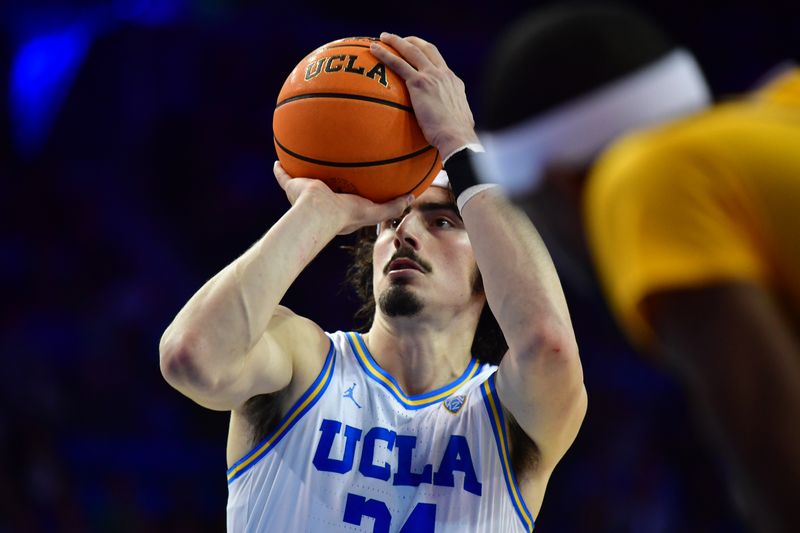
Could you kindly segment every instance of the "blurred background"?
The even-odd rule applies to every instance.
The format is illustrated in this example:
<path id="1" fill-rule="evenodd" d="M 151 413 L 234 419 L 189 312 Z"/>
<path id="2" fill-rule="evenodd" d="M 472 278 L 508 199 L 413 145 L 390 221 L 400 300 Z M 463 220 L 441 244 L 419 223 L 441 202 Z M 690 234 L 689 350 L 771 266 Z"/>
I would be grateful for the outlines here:
<path id="1" fill-rule="evenodd" d="M 163 381 L 158 367 L 158 341 L 163 330 L 195 290 L 258 239 L 289 206 L 272 175 L 271 112 L 283 80 L 305 53 L 330 40 L 351 35 L 414 34 L 434 42 L 467 87 L 478 125 L 481 120 L 481 72 L 494 40 L 508 24 L 536 3 L 501 0 L 446 2 L 340 2 L 299 0 L 288 3 L 212 0 L 33 0 L 0 4 L 0 373 L 0 532 L 57 531 L 224 531 L 227 490 L 225 472 L 226 413 L 207 411 L 181 396 Z M 717 458 L 705 450 L 675 381 L 627 347 L 594 287 L 565 287 L 582 354 L 591 407 L 577 441 L 554 474 L 537 523 L 539 532 L 744 532 L 734 516 Z M 782 60 L 800 50 L 800 9 L 788 2 L 657 0 L 637 5 L 695 53 L 717 98 L 745 91 Z M 283 303 L 331 330 L 352 328 L 357 303 L 342 282 L 348 261 L 345 237 L 332 243 L 292 287 Z"/>

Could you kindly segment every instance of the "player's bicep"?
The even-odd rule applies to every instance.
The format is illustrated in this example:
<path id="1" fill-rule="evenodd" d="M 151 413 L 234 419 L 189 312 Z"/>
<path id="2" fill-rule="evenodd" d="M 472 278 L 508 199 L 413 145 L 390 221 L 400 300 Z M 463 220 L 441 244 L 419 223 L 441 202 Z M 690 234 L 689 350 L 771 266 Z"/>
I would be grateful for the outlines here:
<path id="1" fill-rule="evenodd" d="M 237 369 L 232 367 L 228 381 L 211 390 L 191 397 L 199 404 L 215 410 L 233 410 L 242 406 L 246 401 L 255 396 L 279 391 L 289 386 L 294 380 L 303 379 L 306 374 L 313 373 L 316 360 L 321 363 L 327 350 L 327 336 L 314 322 L 295 314 L 287 308 L 279 306 L 265 331 L 250 351 L 237 361 Z"/>
<path id="2" fill-rule="evenodd" d="M 587 397 L 583 381 L 583 374 L 576 346 L 562 346 L 555 350 L 548 349 L 539 353 L 522 355 L 509 352 L 503 359 L 497 374 L 497 391 L 503 406 L 512 414 L 522 430 L 531 438 L 539 451 L 541 467 L 549 470 L 555 466 L 574 440 L 586 413 Z"/>

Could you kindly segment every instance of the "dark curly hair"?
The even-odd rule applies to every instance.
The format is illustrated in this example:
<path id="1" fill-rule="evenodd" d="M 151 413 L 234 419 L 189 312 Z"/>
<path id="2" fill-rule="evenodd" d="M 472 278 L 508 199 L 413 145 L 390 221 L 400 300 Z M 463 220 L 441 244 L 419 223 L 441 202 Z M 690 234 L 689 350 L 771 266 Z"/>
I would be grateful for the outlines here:
<path id="1" fill-rule="evenodd" d="M 373 271 L 372 254 L 376 236 L 375 227 L 366 227 L 356 232 L 355 243 L 351 246 L 344 247 L 351 253 L 352 262 L 347 272 L 346 281 L 354 290 L 361 304 L 355 315 L 356 320 L 361 322 L 359 331 L 367 331 L 371 326 L 374 318 L 376 306 L 373 291 L 372 281 Z M 473 356 L 483 363 L 498 364 L 508 348 L 501 330 L 488 305 L 484 305 L 476 330 L 471 349 Z M 478 271 L 474 287 L 474 291 L 483 291 L 482 277 Z"/>

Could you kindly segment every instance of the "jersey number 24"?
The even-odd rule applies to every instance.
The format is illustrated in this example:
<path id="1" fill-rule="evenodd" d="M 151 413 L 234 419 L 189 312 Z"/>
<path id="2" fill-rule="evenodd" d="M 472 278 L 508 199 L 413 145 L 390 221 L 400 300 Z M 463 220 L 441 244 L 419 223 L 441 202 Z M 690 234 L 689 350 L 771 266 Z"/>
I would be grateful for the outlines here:
<path id="1" fill-rule="evenodd" d="M 389 533 L 391 527 L 392 517 L 387 505 L 382 501 L 374 499 L 370 499 L 348 492 L 343 520 L 346 523 L 360 526 L 363 516 L 374 518 L 374 524 L 373 533 Z M 427 503 L 418 503 L 400 529 L 398 533 L 434 533 L 436 505 Z"/>

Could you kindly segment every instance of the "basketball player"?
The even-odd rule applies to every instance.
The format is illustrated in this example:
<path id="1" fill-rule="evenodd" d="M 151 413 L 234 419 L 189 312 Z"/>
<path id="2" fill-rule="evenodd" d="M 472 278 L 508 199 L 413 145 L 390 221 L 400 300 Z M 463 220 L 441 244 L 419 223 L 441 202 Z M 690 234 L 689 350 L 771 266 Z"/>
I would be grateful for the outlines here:
<path id="1" fill-rule="evenodd" d="M 624 7 L 573 6 L 542 10 L 521 22 L 506 35 L 491 64 L 486 134 L 481 136 L 488 153 L 478 164 L 485 176 L 504 185 L 556 242 L 580 242 L 583 219 L 595 264 L 617 318 L 634 343 L 674 370 L 730 471 L 741 508 L 756 531 L 800 532 L 800 238 L 800 70 L 790 70 L 756 94 L 709 109 L 705 82 L 689 52 L 674 46 L 649 22 Z M 588 256 L 580 245 L 558 249 L 577 273 L 589 266 Z M 648 126 L 652 127 L 623 139 L 598 157 L 621 134 Z"/>
<path id="2" fill-rule="evenodd" d="M 277 163 L 274 174 L 293 206 L 251 249 L 216 275 L 191 298 L 164 333 L 160 347 L 162 372 L 171 385 L 204 407 L 232 412 L 227 449 L 229 494 L 228 529 L 234 531 L 510 532 L 531 531 L 551 472 L 576 436 L 587 407 L 581 367 L 568 312 L 554 268 L 532 224 L 493 187 L 480 186 L 461 191 L 442 176 L 417 199 L 401 198 L 380 206 L 353 195 L 335 194 L 319 180 L 289 177 Z M 326 332 L 318 325 L 279 305 L 285 292 L 313 257 L 336 235 L 378 224 L 372 255 L 372 285 L 377 307 L 368 333 Z M 406 80 L 421 129 L 445 159 L 460 150 L 472 150 L 477 139 L 461 81 L 450 71 L 435 46 L 417 38 L 384 34 L 382 39 L 401 53 L 403 60 L 373 47 L 373 54 Z M 509 348 L 498 367 L 482 361 L 489 355 L 470 351 L 479 319 L 486 304 L 492 309 Z"/>

